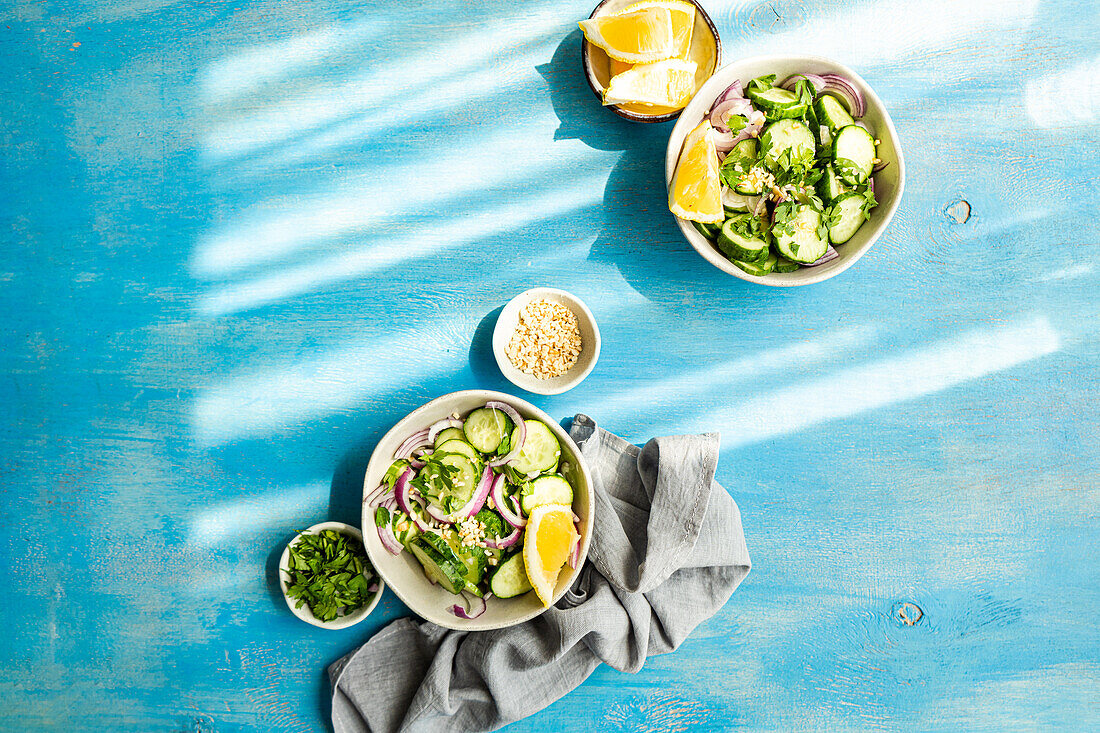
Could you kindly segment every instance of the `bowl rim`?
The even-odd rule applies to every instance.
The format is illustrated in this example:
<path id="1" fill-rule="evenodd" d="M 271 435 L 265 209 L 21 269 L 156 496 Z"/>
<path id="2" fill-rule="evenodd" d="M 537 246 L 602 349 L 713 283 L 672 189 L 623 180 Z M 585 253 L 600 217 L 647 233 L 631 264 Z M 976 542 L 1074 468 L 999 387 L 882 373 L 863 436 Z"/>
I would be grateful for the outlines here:
<path id="1" fill-rule="evenodd" d="M 591 471 L 580 448 L 558 422 L 536 406 L 516 396 L 492 390 L 466 389 L 443 394 L 419 406 L 404 416 L 379 439 L 368 462 L 363 481 L 363 498 L 379 485 L 370 481 L 373 470 L 380 478 L 392 461 L 392 456 L 381 455 L 378 450 L 392 435 L 405 436 L 428 425 L 409 430 L 410 425 L 418 422 L 414 419 L 446 402 L 473 398 L 480 402 L 494 400 L 506 402 L 526 417 L 543 421 L 571 454 L 570 459 L 582 476 L 588 496 L 587 516 L 582 517 L 580 561 L 575 569 L 570 569 L 569 582 L 560 584 L 549 605 L 541 606 L 504 623 L 492 623 L 479 619 L 461 619 L 445 612 L 430 619 L 418 610 L 418 605 L 390 578 L 386 577 L 384 568 L 375 561 L 372 542 L 364 541 L 364 546 L 378 575 L 387 582 L 391 590 L 414 614 L 439 626 L 450 629 L 471 631 L 490 630 L 510 627 L 537 617 L 554 605 L 566 592 L 581 571 L 588 555 L 594 526 L 595 502 L 592 490 L 593 483 Z M 363 526 L 373 526 L 373 509 L 363 502 Z"/>
<path id="2" fill-rule="evenodd" d="M 331 529 L 348 535 L 360 541 L 366 553 L 366 544 L 363 540 L 362 532 L 354 526 L 339 521 L 326 521 L 315 524 L 296 534 L 286 545 L 279 561 L 279 579 L 280 589 L 289 609 L 298 618 L 318 628 L 336 630 L 350 627 L 360 622 L 370 615 L 379 602 L 385 590 L 385 581 L 376 567 L 374 574 L 379 584 L 373 598 L 369 603 L 353 612 L 329 622 L 318 620 L 305 603 L 299 609 L 287 593 L 287 584 L 290 580 L 289 571 L 289 549 L 300 540 L 302 534 L 317 534 L 324 530 Z"/>
<path id="3" fill-rule="evenodd" d="M 841 274 L 854 265 L 879 239 L 891 222 L 903 197 L 906 180 L 906 168 L 901 142 L 888 109 L 874 90 L 856 71 L 834 59 L 813 55 L 793 55 L 766 54 L 741 58 L 718 69 L 696 93 L 682 112 L 692 110 L 692 115 L 682 115 L 671 131 L 666 149 L 665 169 L 666 191 L 671 181 L 683 142 L 691 128 L 700 121 L 694 118 L 698 112 L 710 106 L 701 100 L 716 96 L 722 84 L 728 84 L 735 68 L 742 65 L 774 63 L 807 62 L 833 67 L 836 72 L 852 80 L 872 105 L 881 111 L 885 132 L 881 129 L 876 130 L 879 137 L 887 134 L 894 148 L 898 177 L 895 195 L 890 203 L 882 207 L 882 217 L 872 237 L 849 258 L 831 268 L 822 268 L 796 278 L 751 275 L 736 267 L 699 234 L 689 222 L 673 215 L 678 227 L 693 249 L 711 264 L 726 273 L 748 282 L 773 287 L 795 287 L 819 283 Z M 806 272 L 807 268 L 801 268 L 798 273 Z"/>
<path id="4" fill-rule="evenodd" d="M 622 109 L 616 104 L 605 107 L 621 118 L 634 122 L 643 123 L 659 123 L 669 121 L 679 117 L 687 106 L 678 110 L 658 115 L 646 115 Z M 715 54 L 714 71 L 711 76 L 722 68 L 722 47 L 720 35 L 715 24 L 707 12 L 697 0 L 685 0 L 694 6 L 705 22 L 715 42 L 716 53 Z M 602 104 L 603 98 L 593 77 L 593 73 L 590 57 L 590 44 L 582 33 L 581 44 L 581 64 L 585 79 L 591 91 Z M 613 0 L 601 0 L 594 8 L 588 19 L 594 18 L 603 6 Z"/>
<path id="5" fill-rule="evenodd" d="M 561 394 L 579 385 L 593 370 L 599 358 L 602 342 L 599 326 L 591 311 L 581 298 L 570 292 L 556 288 L 546 287 L 535 287 L 521 292 L 506 302 L 497 317 L 491 337 L 491 344 L 495 360 L 503 376 L 515 386 L 526 391 L 547 396 Z M 519 303 L 525 299 L 529 302 L 540 295 L 554 295 L 574 305 L 582 312 L 576 313 L 578 320 L 585 319 L 591 327 L 594 335 L 590 359 L 585 366 L 574 374 L 572 370 L 561 376 L 569 378 L 555 386 L 540 386 L 537 379 L 532 376 L 530 384 L 522 384 L 516 381 L 509 372 L 515 370 L 502 347 L 503 331 L 506 326 L 504 315 L 509 313 L 509 321 L 514 310 L 517 321 L 519 313 Z"/>

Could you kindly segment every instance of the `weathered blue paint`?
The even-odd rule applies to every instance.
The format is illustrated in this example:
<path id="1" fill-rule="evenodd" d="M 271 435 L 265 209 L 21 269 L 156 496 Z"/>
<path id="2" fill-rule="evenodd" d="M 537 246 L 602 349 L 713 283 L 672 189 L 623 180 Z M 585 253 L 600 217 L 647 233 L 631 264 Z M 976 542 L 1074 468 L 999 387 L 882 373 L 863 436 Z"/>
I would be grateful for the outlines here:
<path id="1" fill-rule="evenodd" d="M 15 0 L 0 20 L 2 400 L 0 727 L 11 730 L 309 730 L 322 728 L 327 709 L 323 667 L 407 610 L 389 596 L 368 623 L 341 633 L 319 631 L 292 618 L 271 582 L 273 563 L 292 530 L 326 518 L 356 520 L 361 472 L 373 442 L 399 417 L 431 396 L 462 387 L 507 388 L 487 351 L 493 310 L 529 285 L 563 286 L 586 299 L 599 319 L 605 344 L 598 369 L 572 393 L 532 401 L 560 418 L 582 409 L 632 441 L 679 430 L 722 430 L 721 480 L 741 504 L 755 569 L 731 602 L 675 654 L 654 659 L 634 677 L 601 669 L 578 691 L 512 730 L 1083 730 L 1100 728 L 1100 571 L 1097 324 L 1100 23 L 1093 2 L 900 0 L 886 2 L 708 1 L 729 58 L 784 49 L 833 56 L 859 70 L 887 102 L 906 148 L 910 182 L 893 226 L 856 268 L 820 286 L 782 291 L 745 285 L 709 267 L 681 239 L 663 204 L 662 162 L 669 126 L 632 126 L 599 109 L 579 74 L 575 21 L 590 11 L 583 2 L 389 3 L 187 3 L 164 0 L 46 3 Z"/>

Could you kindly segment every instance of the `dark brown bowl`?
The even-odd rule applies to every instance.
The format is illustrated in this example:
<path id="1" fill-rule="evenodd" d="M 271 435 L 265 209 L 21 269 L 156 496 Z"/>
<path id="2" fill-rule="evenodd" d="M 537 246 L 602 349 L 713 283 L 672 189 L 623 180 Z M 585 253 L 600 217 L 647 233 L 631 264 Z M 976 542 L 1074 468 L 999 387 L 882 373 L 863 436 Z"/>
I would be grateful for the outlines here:
<path id="1" fill-rule="evenodd" d="M 606 70 L 609 59 L 603 50 L 591 44 L 582 35 L 581 50 L 581 61 L 587 83 L 594 94 L 602 103 L 602 91 L 606 84 L 600 80 L 601 74 L 609 79 L 610 75 Z M 696 35 L 701 27 L 705 27 L 714 41 L 714 50 L 713 61 L 709 69 L 700 69 L 696 75 L 696 91 L 721 65 L 722 48 L 719 34 L 711 18 L 696 0 L 685 0 L 695 6 L 696 13 L 692 44 L 694 48 Z M 623 118 L 634 122 L 649 123 L 659 123 L 679 118 L 683 108 L 655 114 L 648 114 L 626 109 L 618 105 L 610 105 L 608 109 Z M 589 15 L 590 20 L 605 9 L 609 12 L 625 8 L 639 0 L 602 0 Z"/>

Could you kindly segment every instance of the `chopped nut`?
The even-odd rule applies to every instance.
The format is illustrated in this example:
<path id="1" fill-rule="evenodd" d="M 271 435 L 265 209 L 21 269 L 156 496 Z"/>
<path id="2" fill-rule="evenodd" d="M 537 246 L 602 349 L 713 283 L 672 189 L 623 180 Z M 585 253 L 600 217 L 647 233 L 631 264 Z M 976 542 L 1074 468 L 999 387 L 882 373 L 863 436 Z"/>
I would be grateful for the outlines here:
<path id="1" fill-rule="evenodd" d="M 577 363 L 583 343 L 577 319 L 574 313 L 562 305 L 544 300 L 530 302 L 520 314 L 516 329 L 505 351 L 508 358 L 516 368 L 539 379 L 547 379 L 565 374 Z"/>

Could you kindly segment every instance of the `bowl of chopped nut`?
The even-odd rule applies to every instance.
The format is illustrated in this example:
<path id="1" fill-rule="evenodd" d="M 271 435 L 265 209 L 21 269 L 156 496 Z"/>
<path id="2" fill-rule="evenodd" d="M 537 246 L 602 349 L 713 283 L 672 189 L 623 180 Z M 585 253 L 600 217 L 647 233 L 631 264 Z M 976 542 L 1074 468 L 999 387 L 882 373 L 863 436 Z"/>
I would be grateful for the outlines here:
<path id="1" fill-rule="evenodd" d="M 492 343 L 495 359 L 503 375 L 516 386 L 533 393 L 545 395 L 561 394 L 583 381 L 593 369 L 598 359 L 601 345 L 599 329 L 590 310 L 578 297 L 565 291 L 551 288 L 533 288 L 516 296 L 505 305 L 498 317 L 493 334 Z"/>

